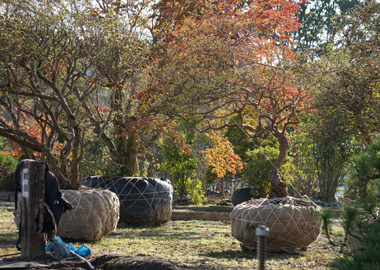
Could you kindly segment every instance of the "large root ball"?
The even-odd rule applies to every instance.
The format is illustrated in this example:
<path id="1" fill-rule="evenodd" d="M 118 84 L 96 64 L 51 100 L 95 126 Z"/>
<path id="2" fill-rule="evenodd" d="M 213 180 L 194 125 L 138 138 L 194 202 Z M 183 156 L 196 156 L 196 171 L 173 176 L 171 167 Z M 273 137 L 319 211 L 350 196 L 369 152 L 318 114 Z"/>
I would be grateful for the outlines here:
<path id="1" fill-rule="evenodd" d="M 235 206 L 231 214 L 231 219 L 232 235 L 242 243 L 243 247 L 252 250 L 257 250 L 257 245 L 256 228 L 260 225 L 264 225 L 269 228 L 269 234 L 266 240 L 268 251 L 283 251 L 291 253 L 297 248 L 305 249 L 318 238 L 320 232 L 320 228 L 317 223 L 316 217 L 316 213 L 320 208 L 310 201 L 305 199 L 294 198 L 289 196 L 279 198 L 250 200 Z"/>
<path id="2" fill-rule="evenodd" d="M 65 199 L 72 203 L 73 209 L 64 213 L 60 221 L 57 234 L 61 237 L 76 240 L 83 240 L 90 241 L 102 238 L 115 230 L 119 219 L 119 209 L 120 205 L 118 197 L 113 192 L 106 190 L 60 190 L 64 195 Z"/>
<path id="3" fill-rule="evenodd" d="M 133 225 L 159 225 L 167 222 L 171 219 L 172 209 L 173 187 L 168 179 L 163 179 L 136 177 L 114 177 L 110 179 L 96 176 L 86 178 L 81 181 L 84 186 L 95 188 L 107 189 L 115 193 L 119 197 L 120 203 L 120 221 Z"/>

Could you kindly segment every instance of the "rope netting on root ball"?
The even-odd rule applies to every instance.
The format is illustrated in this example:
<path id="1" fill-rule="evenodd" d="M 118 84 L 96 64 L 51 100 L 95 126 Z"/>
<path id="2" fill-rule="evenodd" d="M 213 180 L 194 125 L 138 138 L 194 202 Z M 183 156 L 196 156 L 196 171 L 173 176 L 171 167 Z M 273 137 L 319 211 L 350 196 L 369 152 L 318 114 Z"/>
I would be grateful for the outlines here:
<path id="1" fill-rule="evenodd" d="M 62 218 L 58 228 L 58 235 L 61 237 L 76 240 L 85 240 L 90 241 L 102 238 L 115 230 L 119 219 L 119 209 L 120 205 L 118 197 L 113 192 L 106 190 L 62 190 L 64 197 L 73 205 L 73 210 L 65 213 Z"/>
<path id="2" fill-rule="evenodd" d="M 159 225 L 167 222 L 170 220 L 172 213 L 172 209 L 173 187 L 169 179 L 163 179 L 136 177 L 122 177 L 104 178 L 99 176 L 87 177 L 81 181 L 82 185 L 93 188 L 98 188 L 107 189 L 115 193 L 119 197 L 120 203 L 120 221 L 133 225 Z"/>
<path id="3" fill-rule="evenodd" d="M 256 229 L 259 225 L 263 225 L 269 228 L 269 234 L 266 240 L 268 251 L 284 251 L 290 253 L 294 253 L 297 248 L 305 249 L 318 238 L 320 232 L 320 228 L 317 223 L 317 219 L 316 215 L 320 208 L 309 200 L 291 197 L 286 197 L 268 199 L 266 198 L 252 200 L 242 203 L 236 206 L 231 213 L 231 227 L 233 236 L 242 243 L 243 248 L 251 250 L 257 250 L 257 244 Z"/>

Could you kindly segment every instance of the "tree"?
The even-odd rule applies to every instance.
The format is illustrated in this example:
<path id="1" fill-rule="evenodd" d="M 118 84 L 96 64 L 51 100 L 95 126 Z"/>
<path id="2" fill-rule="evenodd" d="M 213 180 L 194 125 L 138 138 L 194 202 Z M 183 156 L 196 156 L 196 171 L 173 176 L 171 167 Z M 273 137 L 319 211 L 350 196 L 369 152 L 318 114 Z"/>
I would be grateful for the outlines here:
<path id="1" fill-rule="evenodd" d="M 193 133 L 185 135 L 186 130 L 177 129 L 171 128 L 173 129 L 165 129 L 163 137 L 157 144 L 161 148 L 160 152 L 163 158 L 163 162 L 159 165 L 159 169 L 169 173 L 177 194 L 178 194 L 181 200 L 183 200 L 188 188 L 190 188 L 190 183 L 197 180 L 192 178 L 194 178 L 196 174 L 197 160 L 196 156 L 192 152 L 191 144 L 195 138 Z"/>
<path id="2" fill-rule="evenodd" d="M 304 70 L 305 78 L 305 84 L 314 98 L 312 103 L 313 113 L 313 123 L 309 129 L 309 134 L 313 137 L 316 153 L 314 160 L 317 161 L 321 192 L 327 194 L 322 196 L 327 200 L 331 199 L 339 182 L 344 175 L 345 165 L 356 151 L 357 146 L 353 145 L 357 138 L 361 138 L 365 145 L 370 145 L 379 130 L 378 120 L 379 104 L 379 80 L 378 63 L 379 31 L 378 27 L 379 17 L 379 3 L 371 2 L 366 5 L 357 7 L 339 18 L 335 31 L 336 35 L 322 56 L 307 65 Z M 359 162 L 357 168 L 363 169 L 365 164 Z"/>
<path id="3" fill-rule="evenodd" d="M 380 81 L 379 64 L 379 27 L 378 29 L 380 5 L 374 1 L 364 7 L 355 9 L 342 18 L 342 22 L 339 26 L 339 38 L 330 47 L 327 53 L 319 59 L 312 62 L 303 70 L 306 78 L 304 85 L 313 96 L 313 108 L 317 109 L 322 118 L 328 119 L 332 115 L 339 115 L 341 120 L 336 122 L 339 126 L 339 133 L 343 131 L 347 136 L 356 134 L 361 136 L 367 145 L 371 143 L 374 135 L 380 131 L 379 119 L 380 105 L 379 98 Z M 329 140 L 337 134 L 331 134 L 327 127 L 324 140 Z"/>
<path id="4" fill-rule="evenodd" d="M 362 6 L 369 2 L 368 0 L 363 1 L 357 0 L 335 0 L 331 1 L 323 0 L 312 0 L 308 1 L 301 1 L 299 10 L 298 19 L 299 23 L 302 25 L 298 31 L 294 33 L 297 44 L 295 48 L 296 51 L 301 52 L 307 50 L 312 50 L 319 55 L 324 53 L 328 44 L 330 39 L 333 39 L 336 34 L 335 29 L 339 21 L 339 17 L 346 15 L 348 11 L 356 6 Z"/>
<path id="5" fill-rule="evenodd" d="M 268 145 L 251 150 L 247 150 L 246 154 L 248 157 L 244 167 L 245 167 L 242 177 L 243 182 L 248 186 L 252 188 L 251 194 L 255 196 L 261 197 L 268 197 L 271 190 L 271 183 L 267 172 L 271 170 L 272 165 L 276 160 L 279 154 L 279 148 Z M 292 164 L 291 159 L 288 155 L 285 159 L 283 164 L 280 169 L 281 175 L 287 177 L 291 183 L 289 174 L 292 170 Z"/>
<path id="6" fill-rule="evenodd" d="M 340 17 L 337 25 L 335 38 L 329 45 L 324 55 L 305 66 L 304 71 L 306 81 L 303 83 L 313 97 L 312 105 L 313 113 L 311 126 L 308 130 L 313 139 L 313 143 L 316 154 L 314 159 L 317 163 L 321 191 L 326 200 L 331 199 L 339 182 L 343 176 L 345 164 L 356 151 L 355 141 L 360 138 L 367 146 L 371 144 L 379 129 L 377 116 L 379 111 L 379 79 L 378 62 L 379 32 L 378 26 L 379 20 L 379 3 L 371 2 L 361 7 L 359 6 Z"/>
<path id="7" fill-rule="evenodd" d="M 323 201 L 331 202 L 335 195 L 338 185 L 342 183 L 347 174 L 352 155 L 357 152 L 359 147 L 354 136 L 348 136 L 341 128 L 342 115 L 338 113 L 326 117 L 325 112 L 319 109 L 316 109 L 302 116 L 303 120 L 300 126 L 300 134 L 297 134 L 294 139 L 294 146 L 299 148 L 291 153 L 296 158 L 300 158 L 304 159 L 304 164 L 301 163 L 301 167 L 302 175 L 309 178 L 309 180 L 316 183 Z M 326 136 L 326 132 L 331 135 Z"/>
<path id="8" fill-rule="evenodd" d="M 93 32 L 98 21 L 92 16 L 91 12 L 83 2 L 76 1 L 58 2 L 18 1 L 2 2 L 0 10 L 0 90 L 0 105 L 1 109 L 0 126 L 0 135 L 18 144 L 22 147 L 25 159 L 36 157 L 30 150 L 40 153 L 48 160 L 50 166 L 55 173 L 62 187 L 75 189 L 80 187 L 79 180 L 79 164 L 83 157 L 83 151 L 86 146 L 98 138 L 92 135 L 95 126 L 99 128 L 99 134 L 104 131 L 112 114 L 112 109 L 104 110 L 104 100 L 112 100 L 116 89 L 110 90 L 100 87 L 102 74 L 97 71 L 97 67 L 90 55 L 92 50 L 96 50 L 93 45 L 96 39 Z M 106 43 L 110 41 L 105 36 L 102 40 Z M 36 131 L 31 133 L 32 128 Z"/>
<path id="9" fill-rule="evenodd" d="M 120 175 L 140 175 L 138 156 L 144 154 L 149 146 L 158 138 L 163 129 L 170 121 L 167 117 L 163 117 L 160 111 L 154 112 L 140 105 L 147 101 L 142 77 L 147 72 L 151 71 L 147 67 L 152 60 L 159 58 L 167 45 L 165 41 L 172 31 L 172 25 L 180 24 L 182 20 L 197 10 L 202 8 L 202 1 L 191 0 L 185 1 L 174 1 L 161 0 L 156 2 L 135 0 L 131 1 L 103 0 L 98 0 L 91 9 L 100 22 L 106 19 L 116 22 L 112 25 L 104 25 L 103 30 L 100 37 L 104 36 L 112 42 L 104 43 L 101 38 L 94 49 L 92 58 L 96 64 L 99 72 L 103 75 L 101 85 L 112 89 L 116 88 L 113 110 L 112 128 L 105 132 L 98 126 L 94 129 L 108 149 L 113 162 L 120 165 Z"/>
<path id="10" fill-rule="evenodd" d="M 240 157 L 234 153 L 232 146 L 228 138 L 223 138 L 219 136 L 212 130 L 209 135 L 212 142 L 212 147 L 209 148 L 203 151 L 205 154 L 205 160 L 208 165 L 212 167 L 211 172 L 217 175 L 218 178 L 222 178 L 228 173 L 236 174 L 240 170 L 244 167 Z"/>
<path id="11" fill-rule="evenodd" d="M 247 154 L 247 151 L 253 150 L 257 148 L 269 146 L 273 148 L 278 148 L 278 144 L 276 140 L 269 132 L 265 132 L 257 136 L 250 136 L 243 130 L 240 127 L 232 126 L 227 128 L 226 133 L 223 135 L 230 141 L 233 146 L 234 153 L 235 153 L 241 158 L 243 162 L 247 162 L 250 159 Z M 236 118 L 230 121 L 230 125 L 240 120 Z"/>
<path id="12" fill-rule="evenodd" d="M 101 126 L 96 126 L 95 131 L 109 150 L 111 160 L 121 166 L 120 175 L 140 175 L 138 155 L 143 152 L 150 144 L 156 140 L 163 126 L 169 121 L 165 118 L 160 118 L 139 109 L 139 103 L 143 101 L 144 95 L 139 93 L 143 90 L 139 87 L 142 71 L 148 62 L 150 57 L 154 57 L 151 40 L 153 33 L 151 28 L 155 25 L 150 17 L 155 11 L 147 1 L 105 1 L 99 0 L 93 8 L 97 18 L 101 22 L 106 19 L 115 22 L 111 25 L 104 24 L 98 38 L 96 45 L 93 49 L 91 57 L 96 64 L 98 70 L 102 75 L 101 85 L 112 89 L 116 89 L 114 99 L 112 126 L 107 132 L 102 132 Z M 101 38 L 106 37 L 107 43 Z"/>
<path id="13" fill-rule="evenodd" d="M 7 30 L 2 36 L 2 45 L 10 50 L 3 50 L 3 74 L 7 77 L 7 66 L 12 58 L 12 67 L 21 64 L 13 55 L 18 55 L 16 44 L 22 44 L 24 49 L 20 54 L 25 56 L 28 61 L 27 66 L 32 62 L 28 50 L 33 49 L 34 56 L 46 49 L 32 65 L 32 71 L 38 69 L 43 76 L 54 74 L 54 80 L 43 81 L 48 89 L 53 83 L 57 89 L 62 92 L 56 99 L 65 106 L 57 106 L 49 95 L 39 96 L 39 100 L 45 100 L 51 108 L 65 108 L 62 112 L 68 116 L 60 115 L 63 120 L 48 131 L 44 130 L 45 125 L 40 124 L 41 132 L 54 134 L 50 143 L 39 139 L 31 144 L 20 134 L 14 136 L 9 133 L 9 125 L 5 125 L 2 135 L 20 144 L 26 157 L 31 157 L 37 153 L 28 153 L 30 149 L 42 153 L 49 161 L 63 186 L 69 186 L 66 180 L 77 183 L 77 165 L 83 157 L 83 148 L 100 138 L 108 150 L 113 162 L 121 165 L 121 175 L 139 175 L 138 155 L 144 152 L 149 145 L 156 140 L 163 127 L 170 121 L 167 117 L 160 117 L 160 112 L 152 112 L 139 106 L 146 101 L 142 82 L 143 71 L 152 60 L 160 56 L 160 52 L 165 46 L 166 29 L 171 21 L 179 22 L 194 10 L 199 8 L 198 1 L 186 1 L 180 5 L 172 5 L 171 1 L 158 1 L 153 4 L 148 1 L 105 1 L 99 0 L 90 2 L 82 1 L 55 1 L 48 4 L 40 0 L 2 2 L 2 26 Z M 61 158 L 55 159 L 55 155 L 47 151 L 56 148 L 58 139 L 63 144 L 65 150 L 61 150 Z M 74 133 L 80 145 L 72 146 L 74 140 L 69 136 L 63 136 L 72 126 L 80 128 Z M 66 123 L 66 118 L 71 120 L 68 130 L 58 134 L 56 130 Z M 40 38 L 44 44 L 54 45 L 55 50 L 39 46 Z M 41 63 L 55 58 L 55 66 Z M 10 79 L 4 78 L 4 89 L 9 86 Z M 23 29 L 29 29 L 28 35 L 21 37 Z M 32 30 L 40 29 L 39 34 L 32 36 Z M 14 117 L 15 126 L 21 121 L 19 117 Z M 3 100 L 15 94 L 9 91 Z M 78 113 L 76 119 L 72 122 L 72 114 Z M 8 106 L 10 112 L 14 108 L 14 104 Z M 84 123 L 88 124 L 84 130 L 80 125 Z M 68 71 L 55 69 L 69 67 Z M 33 17 L 29 24 L 25 18 Z M 9 123 L 9 117 L 5 116 L 5 122 Z M 10 28 L 14 24 L 20 28 Z M 50 118 L 43 121 L 50 123 Z M 72 150 L 78 154 L 71 155 Z M 72 168 L 70 173 L 66 167 Z M 112 123 L 112 129 L 107 123 Z M 28 93 L 25 99 L 30 98 Z M 176 14 L 179 16 L 167 16 Z M 45 143 L 47 148 L 43 149 Z"/>
<path id="14" fill-rule="evenodd" d="M 267 197 L 270 191 L 271 183 L 267 172 L 270 171 L 272 164 L 277 158 L 279 154 L 277 140 L 267 131 L 262 133 L 258 136 L 254 136 L 250 137 L 245 131 L 238 127 L 228 127 L 225 135 L 229 140 L 232 143 L 234 152 L 241 158 L 244 164 L 243 169 L 238 172 L 242 178 L 244 184 L 252 188 L 252 195 L 263 197 Z M 289 164 L 291 164 L 288 156 L 280 169 L 282 175 L 289 176 Z M 236 121 L 240 121 L 237 119 L 233 119 L 230 123 Z"/>
<path id="15" fill-rule="evenodd" d="M 336 192 L 337 187 L 343 180 L 346 175 L 347 162 L 348 162 L 351 154 L 349 142 L 342 142 L 339 144 L 335 143 L 323 142 L 321 143 L 317 143 L 314 147 L 314 155 L 317 171 L 318 180 L 319 186 L 319 191 L 323 201 L 332 202 Z"/>
<path id="16" fill-rule="evenodd" d="M 286 184 L 281 178 L 278 170 L 284 161 L 289 147 L 287 128 L 298 123 L 297 116 L 303 109 L 307 96 L 301 87 L 297 87 L 297 80 L 294 72 L 290 67 L 294 55 L 288 45 L 293 41 L 289 33 L 297 30 L 299 25 L 296 20 L 297 4 L 289 1 L 272 2 L 252 1 L 239 2 L 229 1 L 208 3 L 202 14 L 196 14 L 185 19 L 172 35 L 165 57 L 154 64 L 157 68 L 147 86 L 151 94 L 150 105 L 155 110 L 187 119 L 206 123 L 205 129 L 220 129 L 230 126 L 229 118 L 237 114 L 242 127 L 251 133 L 270 132 L 279 143 L 279 155 L 270 171 L 271 187 L 271 197 L 287 196 Z"/>

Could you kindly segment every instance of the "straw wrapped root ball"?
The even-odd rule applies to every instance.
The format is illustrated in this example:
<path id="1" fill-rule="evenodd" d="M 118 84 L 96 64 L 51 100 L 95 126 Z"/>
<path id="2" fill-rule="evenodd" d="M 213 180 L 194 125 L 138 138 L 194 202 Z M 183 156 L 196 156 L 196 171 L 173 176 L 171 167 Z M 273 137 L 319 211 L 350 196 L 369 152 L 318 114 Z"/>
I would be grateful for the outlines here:
<path id="1" fill-rule="evenodd" d="M 172 209 L 173 187 L 169 179 L 163 179 L 139 177 L 122 177 L 104 178 L 99 176 L 87 177 L 81 181 L 84 186 L 95 188 L 107 189 L 115 193 L 119 197 L 120 203 L 120 222 L 124 222 L 133 225 L 159 225 L 167 222 L 170 220 L 172 213 Z"/>
<path id="2" fill-rule="evenodd" d="M 119 219 L 119 209 L 120 205 L 118 197 L 113 192 L 106 190 L 62 190 L 64 197 L 73 205 L 73 210 L 66 212 L 62 217 L 58 229 L 58 235 L 61 237 L 76 240 L 85 240 L 90 241 L 102 238 L 115 230 Z"/>
<path id="3" fill-rule="evenodd" d="M 318 238 L 320 232 L 320 228 L 317 223 L 316 215 L 320 208 L 308 200 L 290 197 L 282 197 L 284 198 L 263 199 L 251 200 L 240 204 L 235 207 L 231 213 L 231 219 L 232 235 L 242 243 L 242 247 L 250 250 L 257 250 L 257 245 L 256 228 L 260 225 L 264 225 L 269 228 L 269 234 L 266 240 L 266 246 L 268 251 L 284 251 L 292 254 L 298 248 L 305 249 Z"/>

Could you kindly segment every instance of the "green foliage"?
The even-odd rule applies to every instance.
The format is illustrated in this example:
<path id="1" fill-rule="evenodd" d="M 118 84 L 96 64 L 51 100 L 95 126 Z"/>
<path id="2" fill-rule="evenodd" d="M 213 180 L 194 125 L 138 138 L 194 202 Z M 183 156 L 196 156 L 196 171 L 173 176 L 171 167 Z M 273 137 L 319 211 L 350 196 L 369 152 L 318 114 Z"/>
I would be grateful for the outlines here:
<path id="1" fill-rule="evenodd" d="M 269 146 L 265 146 L 254 150 L 250 150 L 246 152 L 247 160 L 244 167 L 245 167 L 244 173 L 242 175 L 242 179 L 247 186 L 252 187 L 253 193 L 252 195 L 262 197 L 266 197 L 269 195 L 271 184 L 269 177 L 269 172 L 273 164 L 277 158 L 279 154 L 279 149 Z M 287 157 L 284 162 L 280 169 L 281 175 L 286 179 L 291 179 L 290 174 L 288 174 L 292 171 L 293 167 L 290 157 Z"/>
<path id="2" fill-rule="evenodd" d="M 331 245 L 336 246 L 340 245 L 342 251 L 347 239 L 348 235 L 352 229 L 357 219 L 357 214 L 358 212 L 350 207 L 344 207 L 342 214 L 342 220 L 341 224 L 343 227 L 345 234 L 343 239 L 338 239 L 336 238 L 332 239 L 332 232 L 333 220 L 332 222 L 333 213 L 332 209 L 328 207 L 321 209 L 318 213 L 317 217 L 323 232 L 324 232 L 328 240 Z"/>
<path id="3" fill-rule="evenodd" d="M 332 226 L 332 209 L 327 207 L 328 208 L 323 208 L 318 214 L 319 221 L 320 221 L 322 226 L 322 230 L 326 235 L 330 235 L 330 231 Z"/>
<path id="4" fill-rule="evenodd" d="M 349 142 L 341 141 L 337 141 L 335 142 L 328 142 L 316 143 L 314 146 L 314 154 L 313 152 L 314 161 L 316 165 L 319 184 L 320 195 L 324 201 L 331 202 L 338 186 L 343 180 L 346 173 L 346 165 L 350 159 L 351 153 L 351 146 Z"/>
<path id="5" fill-rule="evenodd" d="M 305 132 L 292 132 L 290 134 L 292 145 L 289 154 L 292 159 L 294 166 L 294 170 L 292 173 L 294 181 L 293 185 L 298 192 L 303 195 L 312 196 L 316 195 L 317 191 L 318 183 L 317 172 L 315 164 L 312 157 L 313 149 L 313 145 L 310 136 Z M 292 187 L 290 187 L 288 191 L 292 192 Z"/>
<path id="6" fill-rule="evenodd" d="M 303 122 L 300 127 L 301 133 L 292 135 L 293 147 L 292 156 L 294 157 L 295 163 L 299 168 L 299 174 L 302 179 L 307 179 L 306 184 L 317 183 L 322 200 L 328 202 L 332 201 L 336 192 L 338 185 L 341 184 L 347 173 L 347 168 L 351 159 L 352 155 L 358 151 L 358 145 L 353 136 L 349 135 L 342 131 L 342 127 L 339 123 L 343 121 L 341 114 L 337 113 L 330 115 L 325 114 L 322 108 L 314 111 L 303 117 Z"/>
<path id="7" fill-rule="evenodd" d="M 12 191 L 14 190 L 13 179 L 13 174 L 15 170 L 18 160 L 7 154 L 3 152 L 0 152 L 0 190 L 8 191 Z"/>
<path id="8" fill-rule="evenodd" d="M 373 196 L 360 200 L 356 207 L 347 207 L 342 214 L 342 224 L 347 234 L 351 234 L 360 241 L 362 248 L 360 251 L 351 252 L 347 252 L 344 257 L 335 261 L 333 266 L 340 270 L 357 269 L 379 269 L 380 267 L 380 221 L 378 218 L 377 213 L 378 209 L 376 204 L 377 198 Z M 364 213 L 359 211 L 359 210 L 365 209 Z"/>
<path id="9" fill-rule="evenodd" d="M 358 205 L 367 213 L 371 215 L 371 214 L 376 213 L 378 200 L 378 196 L 372 194 L 364 198 L 360 198 L 357 202 Z"/>
<path id="10" fill-rule="evenodd" d="M 86 149 L 84 158 L 80 165 L 81 170 L 80 171 L 80 177 L 82 178 L 95 175 L 109 176 L 113 176 L 120 175 L 120 165 L 113 162 L 109 156 L 108 150 L 101 139 L 90 144 Z"/>
<path id="11" fill-rule="evenodd" d="M 190 178 L 186 179 L 186 190 L 188 194 L 192 197 L 192 201 L 196 204 L 201 204 L 204 197 L 204 195 L 202 192 L 202 183 L 199 179 L 195 179 Z"/>
<path id="12" fill-rule="evenodd" d="M 7 139 L 4 137 L 0 137 L 0 151 L 4 149 L 9 143 L 8 139 Z"/>
<path id="13" fill-rule="evenodd" d="M 234 152 L 239 155 L 243 162 L 247 162 L 250 158 L 247 151 L 263 146 L 269 146 L 274 148 L 278 148 L 278 143 L 274 137 L 269 131 L 264 132 L 257 136 L 250 137 L 238 127 L 229 127 L 226 132 L 224 136 L 228 138 L 231 143 L 232 143 Z"/>
<path id="14" fill-rule="evenodd" d="M 267 197 L 269 193 L 271 185 L 271 182 L 269 178 L 269 172 L 272 166 L 272 163 L 277 159 L 279 154 L 278 143 L 274 137 L 267 131 L 256 136 L 250 137 L 238 127 L 229 127 L 226 132 L 225 135 L 233 145 L 233 149 L 236 154 L 239 155 L 244 163 L 244 168 L 241 174 L 243 182 L 247 186 L 252 187 L 253 193 L 252 195 L 262 197 Z M 280 169 L 282 174 L 288 175 L 291 169 L 291 160 L 287 157 Z"/>
<path id="15" fill-rule="evenodd" d="M 195 194 L 194 188 L 198 186 L 198 179 L 194 180 L 196 173 L 198 159 L 191 151 L 190 146 L 184 141 L 192 142 L 191 136 L 187 137 L 180 132 L 178 132 L 173 130 L 165 133 L 163 137 L 157 143 L 160 148 L 160 153 L 164 161 L 158 165 L 159 169 L 169 174 L 172 182 L 175 189 L 175 193 L 179 195 L 180 199 L 183 199 L 186 193 L 190 193 Z M 195 184 L 190 182 L 195 181 Z M 193 199 L 198 200 L 198 199 L 193 197 Z"/>
<path id="16" fill-rule="evenodd" d="M 324 52 L 328 43 L 328 38 L 334 36 L 334 27 L 337 21 L 336 19 L 339 15 L 344 14 L 349 10 L 357 5 L 361 5 L 369 1 L 367 0 L 363 1 L 359 0 L 334 0 L 330 1 L 324 0 L 313 0 L 309 1 L 301 2 L 298 17 L 299 21 L 302 25 L 298 32 L 293 33 L 297 44 L 296 51 L 311 50 L 316 50 L 316 52 L 320 54 Z"/>
<path id="17" fill-rule="evenodd" d="M 347 204 L 343 206 L 343 208 L 341 217 L 342 219 L 341 224 L 343 228 L 345 233 L 345 237 L 343 241 L 342 246 L 346 243 L 347 237 L 353 230 L 354 229 L 354 225 L 356 224 L 359 213 L 357 209 Z"/>
<path id="18" fill-rule="evenodd" d="M 314 118 L 318 116 L 316 120 L 320 127 L 325 127 L 323 133 L 319 132 L 322 140 L 336 140 L 336 138 L 358 136 L 369 145 L 374 135 L 378 133 L 380 120 L 380 97 L 379 93 L 380 87 L 379 58 L 379 40 L 380 30 L 379 26 L 380 10 L 380 4 L 375 1 L 372 1 L 362 8 L 356 8 L 349 11 L 346 16 L 340 16 L 335 38 L 326 51 L 324 55 L 309 63 L 303 69 L 306 80 L 304 85 L 313 97 Z"/>
<path id="19" fill-rule="evenodd" d="M 351 164 L 349 174 L 349 178 L 347 182 L 348 187 L 345 195 L 349 197 L 354 199 L 358 198 L 361 199 L 365 198 L 370 195 L 375 196 L 379 193 L 380 181 L 380 140 L 376 139 L 368 148 L 354 156 Z"/>

